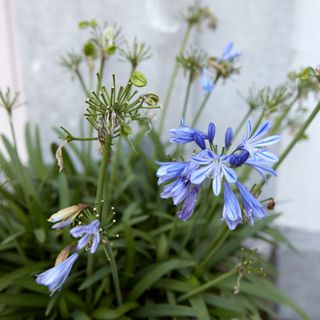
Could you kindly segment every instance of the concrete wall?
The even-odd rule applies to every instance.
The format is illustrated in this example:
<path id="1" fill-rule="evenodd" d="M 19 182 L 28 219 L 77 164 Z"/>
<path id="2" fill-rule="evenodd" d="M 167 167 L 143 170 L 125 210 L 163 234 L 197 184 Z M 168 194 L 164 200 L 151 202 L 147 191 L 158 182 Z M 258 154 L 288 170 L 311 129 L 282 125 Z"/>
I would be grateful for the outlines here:
<path id="1" fill-rule="evenodd" d="M 16 18 L 14 5 L 14 1 L 4 0 L 0 0 L 0 87 L 2 91 L 5 91 L 8 86 L 14 91 L 21 91 L 20 102 L 24 102 L 24 96 L 22 90 L 22 77 L 20 61 L 20 55 L 16 29 L 17 26 L 15 18 Z M 16 134 L 18 142 L 18 148 L 23 158 L 26 158 L 26 154 L 23 139 L 24 133 L 23 128 L 27 117 L 26 106 L 21 106 L 20 108 L 16 109 L 14 117 L 14 124 L 16 128 Z M 10 128 L 5 110 L 0 107 L 0 134 L 5 134 L 11 139 Z M 1 147 L 1 141 L 0 143 L 0 149 Z"/>

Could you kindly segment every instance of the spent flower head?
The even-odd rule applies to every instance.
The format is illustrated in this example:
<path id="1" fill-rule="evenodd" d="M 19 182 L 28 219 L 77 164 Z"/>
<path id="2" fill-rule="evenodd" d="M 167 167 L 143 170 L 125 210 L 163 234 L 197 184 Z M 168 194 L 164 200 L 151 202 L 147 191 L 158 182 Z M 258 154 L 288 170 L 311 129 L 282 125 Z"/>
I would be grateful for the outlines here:
<path id="1" fill-rule="evenodd" d="M 136 70 L 137 66 L 143 61 L 150 59 L 152 56 L 151 50 L 149 46 L 142 42 L 138 42 L 136 38 L 135 38 L 131 47 L 127 41 L 124 42 L 124 46 L 120 48 L 119 49 L 120 56 L 122 56 L 122 58 L 130 63 L 133 71 Z"/>
<path id="2" fill-rule="evenodd" d="M 203 51 L 199 49 L 195 48 L 191 48 L 185 52 L 181 52 L 176 58 L 176 60 L 181 66 L 184 70 L 184 72 L 189 74 L 191 79 L 193 80 L 197 78 L 208 64 L 208 58 L 207 54 Z"/>
<path id="3" fill-rule="evenodd" d="M 131 134 L 131 121 L 151 121 L 148 117 L 141 112 L 141 111 L 159 108 L 159 99 L 157 95 L 152 93 L 148 93 L 139 95 L 137 90 L 132 90 L 136 87 L 142 87 L 146 85 L 147 81 L 145 77 L 141 72 L 135 71 L 132 74 L 126 85 L 117 87 L 115 75 L 112 76 L 112 84 L 109 90 L 99 82 L 99 93 L 93 92 L 86 102 L 87 108 L 85 115 L 86 118 L 97 131 L 99 141 L 104 144 L 106 135 L 109 135 L 114 138 L 120 135 L 127 136 Z"/>
<path id="4" fill-rule="evenodd" d="M 114 54 L 121 44 L 122 41 L 121 30 L 116 24 L 110 25 L 106 23 L 102 26 L 98 24 L 95 20 L 89 21 L 83 21 L 79 22 L 79 29 L 86 29 L 90 30 L 90 39 L 84 44 L 83 51 L 85 55 L 93 58 L 99 56 L 106 57 Z"/>
<path id="5" fill-rule="evenodd" d="M 61 57 L 61 61 L 60 63 L 62 67 L 74 74 L 79 71 L 79 67 L 82 61 L 82 56 L 76 53 L 72 52 L 67 52 L 66 54 Z"/>
<path id="6" fill-rule="evenodd" d="M 226 79 L 230 77 L 234 74 L 238 74 L 240 70 L 240 69 L 236 64 L 242 53 L 238 52 L 233 52 L 233 43 L 229 41 L 225 47 L 221 55 L 219 56 L 213 56 L 209 58 L 208 63 L 210 67 L 216 71 L 217 77 L 221 77 L 224 79 Z"/>
<path id="7" fill-rule="evenodd" d="M 20 103 L 18 102 L 20 94 L 19 92 L 12 93 L 12 92 L 9 87 L 8 87 L 4 93 L 0 88 L 0 107 L 3 107 L 8 114 L 10 116 L 11 116 L 14 109 L 24 104 L 25 103 Z"/>
<path id="8" fill-rule="evenodd" d="M 206 22 L 208 22 L 208 26 L 212 29 L 216 29 L 217 23 L 217 19 L 209 7 L 205 6 L 201 6 L 200 2 L 199 1 L 195 1 L 194 5 L 189 6 L 183 16 L 185 20 L 188 24 L 190 26 L 194 26 L 200 27 L 201 23 Z"/>

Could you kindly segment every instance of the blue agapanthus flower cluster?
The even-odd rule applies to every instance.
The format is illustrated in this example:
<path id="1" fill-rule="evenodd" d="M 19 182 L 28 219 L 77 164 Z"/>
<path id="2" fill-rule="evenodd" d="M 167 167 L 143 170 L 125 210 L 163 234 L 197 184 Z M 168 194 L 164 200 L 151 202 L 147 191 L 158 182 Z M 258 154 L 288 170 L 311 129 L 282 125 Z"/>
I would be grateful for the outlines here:
<path id="1" fill-rule="evenodd" d="M 48 287 L 52 295 L 58 290 L 60 290 L 68 277 L 73 266 L 79 256 L 79 251 L 85 248 L 93 255 L 96 251 L 101 240 L 100 233 L 100 221 L 96 219 L 92 220 L 88 224 L 78 225 L 70 229 L 71 236 L 79 240 L 76 244 L 67 246 L 66 248 L 61 251 L 57 258 L 55 266 L 36 276 L 36 282 Z M 48 221 L 55 223 L 52 227 L 54 229 L 66 227 L 73 223 L 73 222 L 81 212 L 90 206 L 83 204 L 78 205 L 72 206 L 61 210 L 50 217 Z M 69 256 L 72 250 L 73 254 Z"/>
<path id="2" fill-rule="evenodd" d="M 181 205 L 181 209 L 177 213 L 179 218 L 184 221 L 190 218 L 194 210 L 201 187 L 210 181 L 213 194 L 218 196 L 223 188 L 224 196 L 224 205 L 222 217 L 232 231 L 237 225 L 243 222 L 242 207 L 248 220 L 253 224 L 255 218 L 261 219 L 265 217 L 265 207 L 239 180 L 236 171 L 240 166 L 250 166 L 264 177 L 266 174 L 277 175 L 271 166 L 278 160 L 275 154 L 269 151 L 269 147 L 281 140 L 279 135 L 266 136 L 271 127 L 271 121 L 264 122 L 254 130 L 250 120 L 247 125 L 247 135 L 231 150 L 233 143 L 233 133 L 231 128 L 226 129 L 224 146 L 220 147 L 214 143 L 216 129 L 214 123 L 209 123 L 207 133 L 192 128 L 182 122 L 179 128 L 170 130 L 171 137 L 170 142 L 180 144 L 195 143 L 202 150 L 197 154 L 191 157 L 189 161 L 181 162 L 156 162 L 160 166 L 157 171 L 158 184 L 167 183 L 161 194 L 161 198 L 172 198 L 174 205 Z"/>

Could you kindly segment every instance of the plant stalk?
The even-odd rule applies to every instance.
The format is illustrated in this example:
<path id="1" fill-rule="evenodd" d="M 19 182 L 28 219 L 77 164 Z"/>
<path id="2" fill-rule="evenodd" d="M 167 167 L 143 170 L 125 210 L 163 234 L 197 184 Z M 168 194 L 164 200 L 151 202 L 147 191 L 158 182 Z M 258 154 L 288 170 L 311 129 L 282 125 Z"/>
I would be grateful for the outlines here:
<path id="1" fill-rule="evenodd" d="M 303 125 L 297 133 L 290 143 L 281 154 L 278 161 L 272 168 L 276 170 L 286 158 L 290 153 L 294 147 L 301 139 L 305 132 L 316 116 L 319 113 L 320 109 L 320 103 L 318 103 Z M 255 194 L 259 193 L 262 188 L 267 181 L 269 180 L 270 176 L 271 175 L 267 175 L 265 179 L 260 182 L 256 187 L 254 191 Z"/>
<path id="2" fill-rule="evenodd" d="M 164 127 L 164 123 L 166 115 L 170 101 L 172 95 L 173 89 L 176 79 L 178 72 L 179 66 L 178 62 L 176 62 L 173 70 L 167 90 L 163 105 L 163 106 L 158 132 L 161 137 Z M 192 25 L 189 24 L 186 30 L 180 47 L 179 52 L 180 53 L 184 51 L 190 36 Z"/>
<path id="3" fill-rule="evenodd" d="M 103 199 L 102 199 L 106 182 L 107 168 L 111 153 L 111 149 L 112 137 L 110 134 L 107 134 L 105 142 L 104 147 L 100 169 L 97 192 L 96 195 L 96 209 L 98 214 L 101 214 L 102 218 L 102 223 L 106 221 L 106 217 L 107 213 L 103 212 L 102 214 L 103 203 Z M 112 247 L 110 242 L 107 237 L 104 237 L 105 246 L 103 246 L 104 250 L 109 262 L 110 262 L 111 272 L 115 288 L 117 300 L 119 307 L 122 303 L 122 298 L 121 293 L 120 284 L 116 262 L 114 258 Z"/>
<path id="4" fill-rule="evenodd" d="M 232 270 L 228 272 L 221 275 L 202 285 L 181 296 L 177 299 L 177 302 L 181 302 L 187 299 L 204 291 L 208 289 L 222 281 L 226 279 L 235 274 L 235 270 Z"/>

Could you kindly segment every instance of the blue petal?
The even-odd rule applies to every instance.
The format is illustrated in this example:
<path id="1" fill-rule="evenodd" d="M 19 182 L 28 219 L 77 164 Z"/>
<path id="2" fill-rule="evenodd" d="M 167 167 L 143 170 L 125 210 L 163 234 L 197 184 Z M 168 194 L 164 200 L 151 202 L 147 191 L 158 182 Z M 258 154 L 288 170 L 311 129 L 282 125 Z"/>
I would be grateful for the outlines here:
<path id="1" fill-rule="evenodd" d="M 217 174 L 219 175 L 215 175 L 212 181 L 212 188 L 214 195 L 218 196 L 220 194 L 221 188 L 221 183 L 222 177 L 221 179 L 221 174 Z"/>
<path id="2" fill-rule="evenodd" d="M 258 141 L 254 143 L 254 146 L 259 147 L 263 147 L 272 145 L 278 143 L 280 140 L 280 136 L 278 135 L 274 135 Z"/>
<path id="3" fill-rule="evenodd" d="M 207 177 L 211 175 L 214 168 L 214 163 L 201 167 L 192 173 L 191 177 L 190 178 L 191 183 L 196 184 L 201 184 Z"/>
<path id="4" fill-rule="evenodd" d="M 267 120 L 268 121 L 263 122 L 254 133 L 252 137 L 250 138 L 253 140 L 255 140 L 260 137 L 264 135 L 268 132 L 271 127 L 272 126 L 271 121 Z"/>
<path id="5" fill-rule="evenodd" d="M 257 153 L 256 152 L 256 156 L 262 160 L 267 161 L 273 162 L 277 162 L 278 161 L 278 157 L 274 154 L 265 150 Z"/>
<path id="6" fill-rule="evenodd" d="M 90 251 L 91 254 L 95 253 L 97 249 L 100 242 L 100 235 L 98 231 L 93 237 L 93 239 Z"/>
<path id="7" fill-rule="evenodd" d="M 223 173 L 226 178 L 226 180 L 230 183 L 235 183 L 237 180 L 237 176 L 234 170 L 230 168 L 223 164 L 221 165 Z"/>

